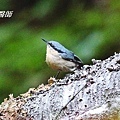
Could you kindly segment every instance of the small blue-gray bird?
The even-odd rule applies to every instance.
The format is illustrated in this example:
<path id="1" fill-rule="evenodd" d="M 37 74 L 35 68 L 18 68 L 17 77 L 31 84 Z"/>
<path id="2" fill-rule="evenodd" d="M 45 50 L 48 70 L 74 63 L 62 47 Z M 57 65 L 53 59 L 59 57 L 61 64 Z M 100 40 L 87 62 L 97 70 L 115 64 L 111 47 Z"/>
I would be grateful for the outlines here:
<path id="1" fill-rule="evenodd" d="M 61 71 L 68 72 L 73 71 L 77 69 L 82 69 L 80 68 L 84 65 L 83 64 L 82 60 L 71 51 L 67 49 L 62 45 L 58 42 L 54 41 L 48 41 L 42 38 L 43 41 L 47 44 L 46 59 L 46 63 L 53 69 L 58 70 L 58 73 L 55 78 L 57 77 L 60 72 Z"/>

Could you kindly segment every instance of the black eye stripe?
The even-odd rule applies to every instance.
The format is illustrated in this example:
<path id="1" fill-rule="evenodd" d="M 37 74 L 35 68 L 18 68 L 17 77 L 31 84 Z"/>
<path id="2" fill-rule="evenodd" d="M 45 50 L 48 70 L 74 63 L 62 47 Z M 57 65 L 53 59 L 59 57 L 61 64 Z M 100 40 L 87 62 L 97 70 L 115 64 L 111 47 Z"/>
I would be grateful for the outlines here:
<path id="1" fill-rule="evenodd" d="M 57 48 L 51 43 L 48 44 L 54 49 L 60 53 L 64 53 L 64 52 Z"/>
<path id="2" fill-rule="evenodd" d="M 54 48 L 54 45 L 51 43 L 48 44 L 53 48 Z"/>

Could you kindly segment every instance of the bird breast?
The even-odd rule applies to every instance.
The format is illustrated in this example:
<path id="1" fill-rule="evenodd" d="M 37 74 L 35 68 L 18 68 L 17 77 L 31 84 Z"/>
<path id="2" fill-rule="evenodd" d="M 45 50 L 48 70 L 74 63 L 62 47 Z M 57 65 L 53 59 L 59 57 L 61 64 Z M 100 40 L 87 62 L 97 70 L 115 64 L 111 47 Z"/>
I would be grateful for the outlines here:
<path id="1" fill-rule="evenodd" d="M 67 72 L 68 71 L 73 71 L 73 70 L 75 67 L 75 63 L 73 63 L 73 62 L 62 59 L 61 55 L 59 54 L 61 53 L 59 53 L 51 47 L 49 46 L 47 46 L 46 61 L 47 63 L 52 69 L 59 70 Z"/>

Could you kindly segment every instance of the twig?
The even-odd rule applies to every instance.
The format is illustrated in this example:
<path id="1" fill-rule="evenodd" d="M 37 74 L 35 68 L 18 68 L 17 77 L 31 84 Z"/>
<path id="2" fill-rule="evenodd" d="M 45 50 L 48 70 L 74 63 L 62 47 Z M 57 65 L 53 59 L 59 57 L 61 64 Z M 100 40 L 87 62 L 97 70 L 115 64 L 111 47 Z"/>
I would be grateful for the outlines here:
<path id="1" fill-rule="evenodd" d="M 57 120 L 62 111 L 66 108 L 69 103 L 79 94 L 79 92 L 88 86 L 87 83 L 86 81 L 86 83 L 74 96 L 68 101 L 64 107 L 62 107 L 58 114 L 55 118 L 55 120 Z"/>

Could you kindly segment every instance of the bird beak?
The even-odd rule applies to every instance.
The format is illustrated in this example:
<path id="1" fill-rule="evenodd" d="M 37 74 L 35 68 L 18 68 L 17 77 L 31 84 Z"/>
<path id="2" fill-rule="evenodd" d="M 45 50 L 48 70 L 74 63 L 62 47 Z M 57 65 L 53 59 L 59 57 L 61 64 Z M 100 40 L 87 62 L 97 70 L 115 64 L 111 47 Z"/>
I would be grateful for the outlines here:
<path id="1" fill-rule="evenodd" d="M 41 38 L 44 42 L 48 44 L 48 41 L 43 38 Z"/>

